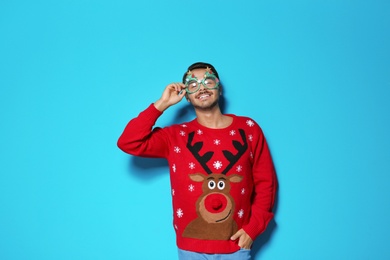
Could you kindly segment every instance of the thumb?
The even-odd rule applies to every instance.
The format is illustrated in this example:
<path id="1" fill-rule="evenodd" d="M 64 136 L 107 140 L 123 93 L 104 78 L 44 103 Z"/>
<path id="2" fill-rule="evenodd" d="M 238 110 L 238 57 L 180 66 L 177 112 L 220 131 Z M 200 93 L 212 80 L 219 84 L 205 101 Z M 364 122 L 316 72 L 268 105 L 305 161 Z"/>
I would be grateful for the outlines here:
<path id="1" fill-rule="evenodd" d="M 234 240 L 238 239 L 241 235 L 242 233 L 240 229 L 239 231 L 237 231 L 233 236 L 232 235 L 230 239 L 233 240 Z"/>
<path id="2" fill-rule="evenodd" d="M 179 92 L 178 96 L 180 97 L 180 101 L 186 94 L 186 93 L 185 89 L 183 89 Z"/>

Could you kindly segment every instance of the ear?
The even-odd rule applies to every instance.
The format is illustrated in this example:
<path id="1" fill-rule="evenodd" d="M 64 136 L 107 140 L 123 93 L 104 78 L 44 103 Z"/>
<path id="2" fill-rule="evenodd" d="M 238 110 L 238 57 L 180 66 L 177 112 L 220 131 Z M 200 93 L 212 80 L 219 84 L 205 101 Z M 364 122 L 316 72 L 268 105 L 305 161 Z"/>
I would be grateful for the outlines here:
<path id="1" fill-rule="evenodd" d="M 196 182 L 202 182 L 205 178 L 206 177 L 202 174 L 199 173 L 195 174 L 189 174 L 190 179 Z"/>
<path id="2" fill-rule="evenodd" d="M 229 181 L 235 183 L 241 182 L 243 178 L 242 176 L 236 174 L 232 174 L 234 175 L 229 176 Z"/>

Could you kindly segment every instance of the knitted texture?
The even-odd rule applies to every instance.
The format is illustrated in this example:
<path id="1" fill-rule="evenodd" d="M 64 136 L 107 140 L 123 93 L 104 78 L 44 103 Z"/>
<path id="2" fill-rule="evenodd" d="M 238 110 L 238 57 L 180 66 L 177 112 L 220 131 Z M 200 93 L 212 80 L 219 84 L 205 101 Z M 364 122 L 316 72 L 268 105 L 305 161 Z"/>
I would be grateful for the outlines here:
<path id="1" fill-rule="evenodd" d="M 242 227 L 253 240 L 265 230 L 273 215 L 272 211 L 276 187 L 276 180 L 274 168 L 266 140 L 261 129 L 255 121 L 250 118 L 232 115 L 233 121 L 231 125 L 222 129 L 213 129 L 202 126 L 196 120 L 163 128 L 153 127 L 162 112 L 156 109 L 153 104 L 130 121 L 118 141 L 118 147 L 127 153 L 138 156 L 162 158 L 166 158 L 169 164 L 173 207 L 173 222 L 179 248 L 185 250 L 204 253 L 231 253 L 239 250 L 238 241 L 233 241 L 229 238 Z"/>

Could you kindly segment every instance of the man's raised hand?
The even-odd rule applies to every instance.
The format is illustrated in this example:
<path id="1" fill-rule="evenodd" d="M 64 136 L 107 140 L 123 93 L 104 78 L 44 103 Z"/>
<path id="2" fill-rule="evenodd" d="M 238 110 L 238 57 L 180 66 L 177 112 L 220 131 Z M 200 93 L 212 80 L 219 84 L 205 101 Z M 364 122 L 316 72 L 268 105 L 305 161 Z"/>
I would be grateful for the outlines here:
<path id="1" fill-rule="evenodd" d="M 155 102 L 154 104 L 157 109 L 161 111 L 165 110 L 169 107 L 176 104 L 180 101 L 182 100 L 186 93 L 185 89 L 185 85 L 182 83 L 177 82 L 167 85 L 160 99 Z"/>

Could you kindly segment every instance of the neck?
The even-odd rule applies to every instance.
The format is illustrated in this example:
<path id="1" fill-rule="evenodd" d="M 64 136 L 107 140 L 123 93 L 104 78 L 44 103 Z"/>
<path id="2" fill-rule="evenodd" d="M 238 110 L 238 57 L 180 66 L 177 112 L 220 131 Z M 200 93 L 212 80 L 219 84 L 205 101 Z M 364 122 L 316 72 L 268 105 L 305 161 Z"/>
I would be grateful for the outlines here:
<path id="1" fill-rule="evenodd" d="M 224 128 L 230 125 L 232 121 L 232 118 L 228 116 L 223 115 L 218 105 L 212 108 L 208 109 L 195 109 L 195 111 L 197 118 L 198 123 L 206 127 L 216 129 Z"/>

